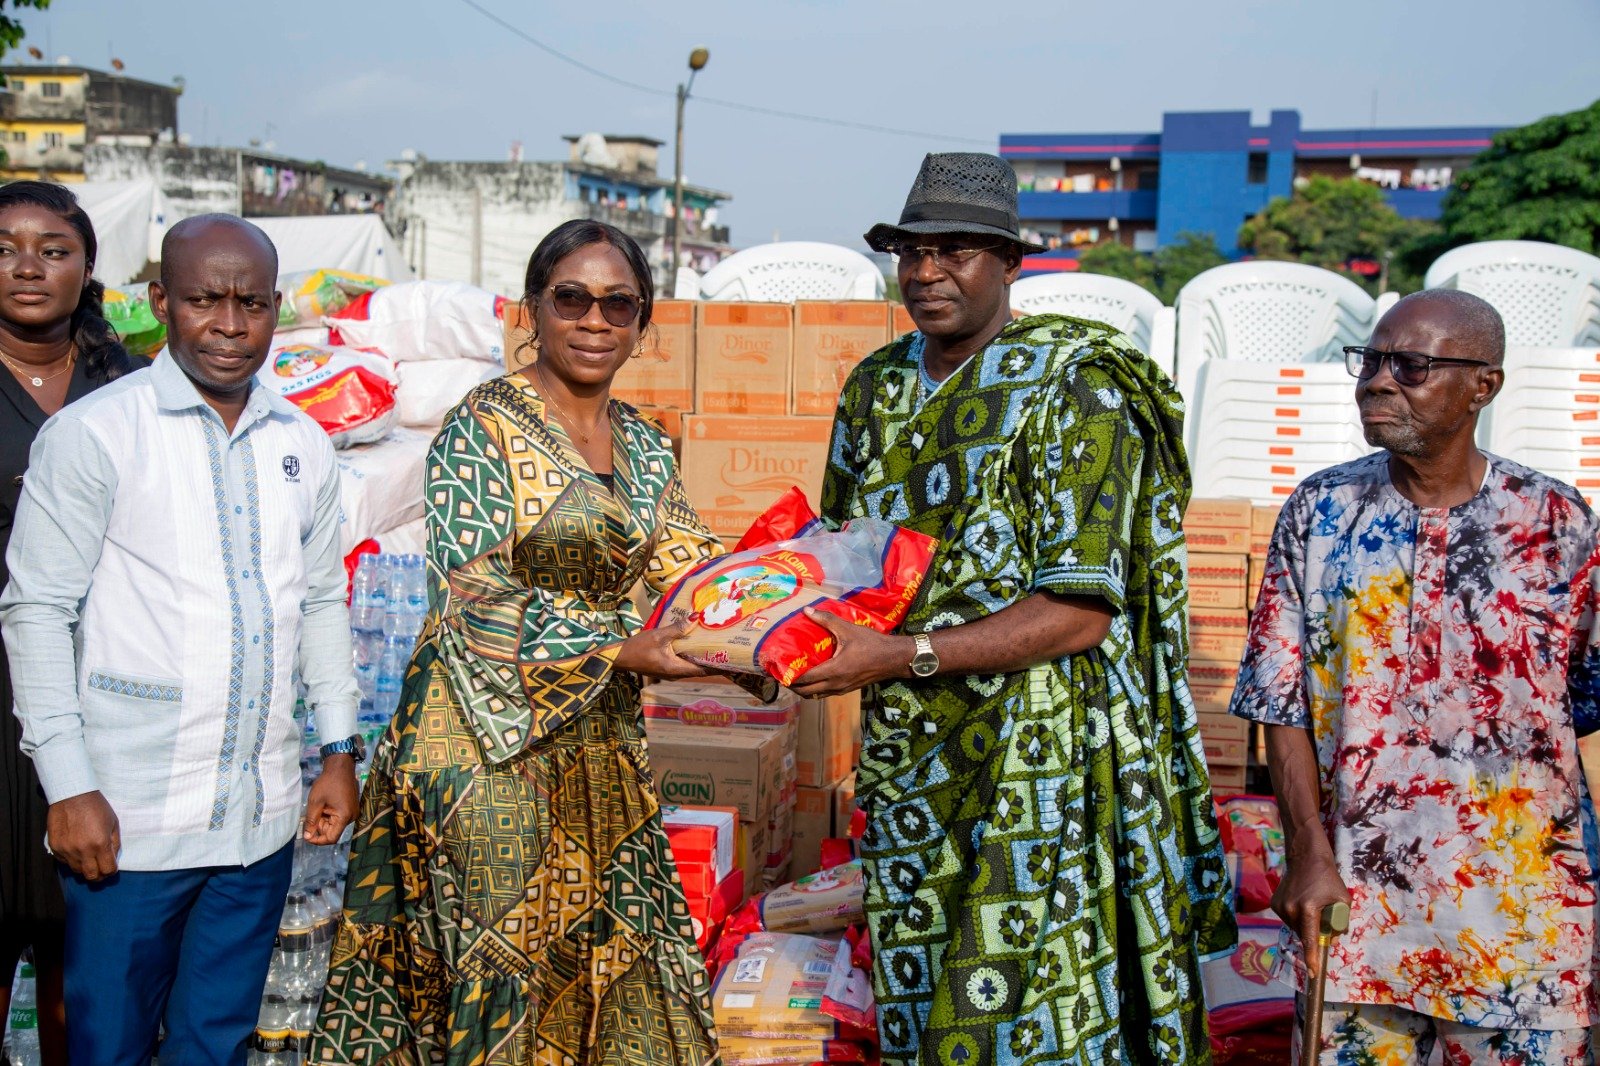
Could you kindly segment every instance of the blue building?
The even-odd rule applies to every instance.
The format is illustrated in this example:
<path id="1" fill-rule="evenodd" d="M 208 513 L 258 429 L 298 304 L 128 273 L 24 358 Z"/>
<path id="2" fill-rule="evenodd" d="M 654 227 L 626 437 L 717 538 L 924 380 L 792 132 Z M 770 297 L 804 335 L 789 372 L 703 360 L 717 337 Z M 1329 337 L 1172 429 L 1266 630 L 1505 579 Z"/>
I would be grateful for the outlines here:
<path id="1" fill-rule="evenodd" d="M 1439 216 L 1445 192 L 1474 156 L 1488 147 L 1498 127 L 1304 130 L 1297 110 L 1274 110 L 1265 126 L 1253 124 L 1251 112 L 1167 112 L 1158 133 L 1065 134 L 1001 134 L 999 152 L 1017 170 L 1022 229 L 1053 250 L 1025 260 L 1025 273 L 1075 269 L 1077 251 L 1110 239 L 1150 252 L 1187 232 L 1210 233 L 1224 252 L 1235 256 L 1238 227 L 1275 197 L 1289 196 L 1297 183 L 1319 174 L 1364 179 L 1382 187 L 1394 208 L 1404 217 L 1432 219 Z"/>

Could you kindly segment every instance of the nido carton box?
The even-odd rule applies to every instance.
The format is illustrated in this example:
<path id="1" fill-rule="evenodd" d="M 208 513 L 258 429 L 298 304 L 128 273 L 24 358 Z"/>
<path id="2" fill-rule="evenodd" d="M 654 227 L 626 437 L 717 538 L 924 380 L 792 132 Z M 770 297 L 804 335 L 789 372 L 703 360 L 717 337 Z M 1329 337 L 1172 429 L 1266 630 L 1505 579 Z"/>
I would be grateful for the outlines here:
<path id="1" fill-rule="evenodd" d="M 680 469 L 690 501 L 713 532 L 733 542 L 780 496 L 792 486 L 800 486 L 812 506 L 818 508 L 832 424 L 832 419 L 791 417 L 765 418 L 697 414 L 685 417 L 683 455 Z"/>
<path id="2" fill-rule="evenodd" d="M 1247 500 L 1225 499 L 1193 499 L 1184 517 L 1184 526 L 1189 552 L 1208 552 L 1245 553 L 1249 551 L 1252 527 L 1252 504 Z"/>
<path id="3" fill-rule="evenodd" d="M 827 698 L 802 701 L 799 708 L 797 751 L 799 784 L 817 788 L 835 783 L 850 772 L 855 723 L 861 715 L 860 692 L 856 692 Z"/>
<path id="4" fill-rule="evenodd" d="M 764 825 L 779 802 L 784 788 L 784 757 L 792 751 L 793 724 L 777 727 L 709 728 L 656 719 L 646 719 L 649 761 L 659 797 L 664 804 L 736 807 L 742 820 Z"/>
<path id="5" fill-rule="evenodd" d="M 833 416 L 843 384 L 856 365 L 888 341 L 888 312 L 886 303 L 871 301 L 835 302 L 804 301 L 796 303 L 792 371 L 791 413 L 799 415 Z"/>
<path id="6" fill-rule="evenodd" d="M 694 383 L 696 411 L 707 414 L 782 415 L 788 413 L 793 315 L 790 305 L 765 303 L 706 302 L 697 304 Z"/>
<path id="7" fill-rule="evenodd" d="M 1252 525 L 1249 552 L 1252 557 L 1264 558 L 1267 554 L 1277 521 L 1282 509 L 1282 505 L 1264 506 L 1257 505 L 1252 508 Z"/>
<path id="8" fill-rule="evenodd" d="M 614 380 L 612 391 L 617 398 L 636 405 L 681 410 L 693 410 L 695 361 L 694 330 L 694 301 L 667 300 L 655 302 L 650 326 L 644 332 L 639 353 L 622 364 Z"/>

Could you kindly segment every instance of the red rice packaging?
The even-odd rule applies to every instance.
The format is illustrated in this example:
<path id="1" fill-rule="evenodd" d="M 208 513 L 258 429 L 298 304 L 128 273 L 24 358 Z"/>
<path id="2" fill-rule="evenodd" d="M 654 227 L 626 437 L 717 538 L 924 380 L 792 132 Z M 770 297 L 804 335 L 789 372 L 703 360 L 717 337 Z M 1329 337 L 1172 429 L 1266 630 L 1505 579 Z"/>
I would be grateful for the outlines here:
<path id="1" fill-rule="evenodd" d="M 258 382 L 296 404 L 327 431 L 337 449 L 372 442 L 383 438 L 397 422 L 396 377 L 392 363 L 382 355 L 348 348 L 293 344 L 275 348 L 257 375 Z"/>
<path id="2" fill-rule="evenodd" d="M 911 606 L 934 556 L 937 540 L 876 519 L 858 519 L 837 532 L 823 529 L 799 489 L 791 489 L 755 524 L 734 553 L 709 561 L 689 573 L 660 601 L 648 624 L 653 628 L 688 620 L 692 631 L 674 643 L 674 650 L 689 660 L 724 672 L 769 675 L 785 686 L 833 655 L 833 641 L 824 628 L 804 616 L 807 607 L 886 633 L 898 626 Z M 794 531 L 797 537 L 762 542 Z"/>

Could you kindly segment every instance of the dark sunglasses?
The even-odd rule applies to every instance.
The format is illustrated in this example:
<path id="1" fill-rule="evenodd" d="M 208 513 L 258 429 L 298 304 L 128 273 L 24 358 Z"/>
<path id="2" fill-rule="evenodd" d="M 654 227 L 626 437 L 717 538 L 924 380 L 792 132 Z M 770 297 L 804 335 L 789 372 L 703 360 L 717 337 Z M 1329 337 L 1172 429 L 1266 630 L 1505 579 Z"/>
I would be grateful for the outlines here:
<path id="1" fill-rule="evenodd" d="M 1483 361 L 1430 356 L 1422 353 L 1399 351 L 1391 352 L 1364 346 L 1347 346 L 1343 348 L 1347 371 L 1359 380 L 1375 376 L 1383 363 L 1387 361 L 1391 375 L 1397 384 L 1406 387 L 1418 387 L 1426 381 L 1434 365 L 1467 366 L 1487 367 L 1493 365 Z"/>
<path id="2" fill-rule="evenodd" d="M 632 294 L 616 292 L 597 297 L 586 289 L 576 286 L 561 285 L 551 287 L 551 305 L 559 317 L 568 321 L 578 321 L 586 317 L 593 305 L 598 302 L 604 319 L 613 327 L 622 328 L 633 324 L 641 313 L 642 301 Z"/>

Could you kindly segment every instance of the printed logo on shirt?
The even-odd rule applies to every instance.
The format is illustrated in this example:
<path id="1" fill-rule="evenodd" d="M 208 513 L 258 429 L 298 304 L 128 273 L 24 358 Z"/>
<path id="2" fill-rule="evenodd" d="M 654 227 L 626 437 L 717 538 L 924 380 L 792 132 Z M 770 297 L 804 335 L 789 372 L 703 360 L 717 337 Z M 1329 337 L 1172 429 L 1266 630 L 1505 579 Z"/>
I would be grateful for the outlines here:
<path id="1" fill-rule="evenodd" d="M 300 461 L 296 455 L 286 455 L 282 461 L 282 467 L 287 480 L 298 483 L 298 476 L 300 469 Z"/>

